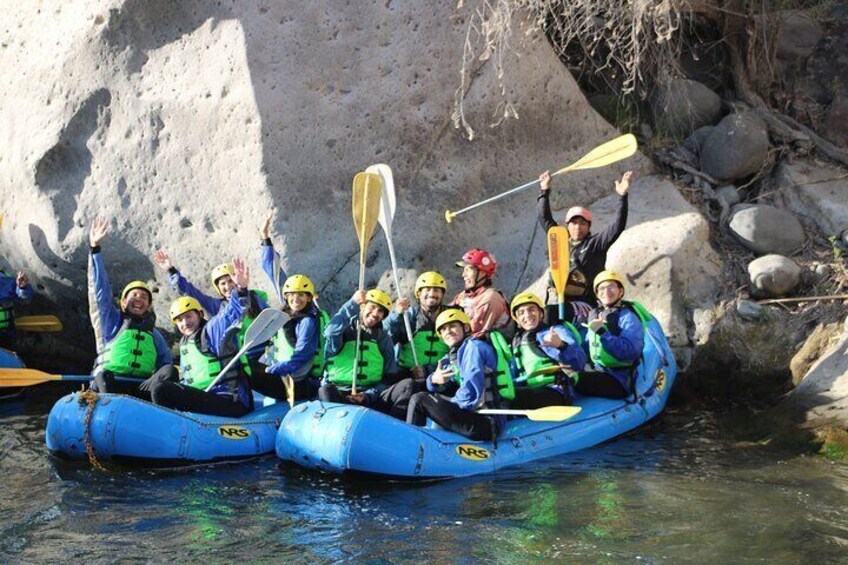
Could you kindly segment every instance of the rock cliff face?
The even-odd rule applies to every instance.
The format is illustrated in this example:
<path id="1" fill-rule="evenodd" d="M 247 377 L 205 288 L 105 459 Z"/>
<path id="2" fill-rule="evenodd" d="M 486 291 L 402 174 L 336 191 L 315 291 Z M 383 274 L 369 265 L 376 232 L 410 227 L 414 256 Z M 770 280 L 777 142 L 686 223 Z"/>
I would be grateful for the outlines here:
<path id="1" fill-rule="evenodd" d="M 328 305 L 335 306 L 353 291 L 358 276 L 357 243 L 350 214 L 350 186 L 353 175 L 376 161 L 392 165 L 399 199 L 393 235 L 408 292 L 416 269 L 444 269 L 453 291 L 461 281 L 450 265 L 469 246 L 483 246 L 494 252 L 501 263 L 500 285 L 508 294 L 538 277 L 544 268 L 545 252 L 532 251 L 535 215 L 532 190 L 458 218 L 448 227 L 442 217 L 445 208 L 456 209 L 535 177 L 541 170 L 563 166 L 617 133 L 594 112 L 543 37 L 521 34 L 502 82 L 517 106 L 519 119 L 488 128 L 503 112 L 499 80 L 491 64 L 482 62 L 467 88 L 466 115 L 478 133 L 471 142 L 451 122 L 471 2 L 461 9 L 443 3 L 217 2 L 153 0 L 92 0 L 70 6 L 22 2 L 0 16 L 6 37 L 0 49 L 0 70 L 8 82 L 0 94 L 0 134 L 7 142 L 0 160 L 0 185 L 6 217 L 0 251 L 10 264 L 31 273 L 41 297 L 32 308 L 58 312 L 76 335 L 75 346 L 87 324 L 84 286 L 89 222 L 101 208 L 115 219 L 104 252 L 116 292 L 130 279 L 148 279 L 158 284 L 156 309 L 162 320 L 173 295 L 150 259 L 153 249 L 164 247 L 184 273 L 205 288 L 209 269 L 236 253 L 252 261 L 257 286 L 269 288 L 258 269 L 258 227 L 270 209 L 276 209 L 275 242 L 289 271 L 307 273 L 314 279 Z M 558 206 L 591 202 L 610 191 L 614 178 L 626 168 L 644 168 L 644 159 L 638 157 L 620 166 L 570 176 L 555 200 Z M 382 235 L 376 235 L 369 254 L 368 284 L 384 279 L 390 263 Z"/>

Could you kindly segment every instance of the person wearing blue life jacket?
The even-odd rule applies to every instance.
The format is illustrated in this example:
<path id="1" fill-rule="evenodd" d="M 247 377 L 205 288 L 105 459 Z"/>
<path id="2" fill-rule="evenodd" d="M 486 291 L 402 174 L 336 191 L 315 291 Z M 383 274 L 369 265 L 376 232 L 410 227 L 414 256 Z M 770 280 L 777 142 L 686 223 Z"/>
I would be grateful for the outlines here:
<path id="1" fill-rule="evenodd" d="M 534 409 L 550 406 L 571 404 L 573 395 L 571 374 L 584 369 L 587 359 L 578 330 L 569 322 L 549 326 L 544 322 L 545 312 L 543 301 L 533 293 L 523 291 L 513 299 L 510 306 L 511 314 L 518 327 L 512 341 L 511 348 L 518 374 L 514 397 L 509 406 L 515 409 Z"/>
<path id="2" fill-rule="evenodd" d="M 148 399 L 150 394 L 137 387 L 158 369 L 173 362 L 172 357 L 164 337 L 155 327 L 155 316 L 152 309 L 152 290 L 145 282 L 136 280 L 125 286 L 120 297 L 120 309 L 114 305 L 111 285 L 104 266 L 100 247 L 109 232 L 109 219 L 101 214 L 96 217 L 91 226 L 89 236 L 90 250 L 88 266 L 88 292 L 92 325 L 94 330 L 98 354 L 92 374 L 94 381 L 91 388 L 95 391 L 128 394 Z M 137 379 L 138 383 L 115 380 L 116 376 Z"/>
<path id="3" fill-rule="evenodd" d="M 289 319 L 273 338 L 266 352 L 265 361 L 268 365 L 264 371 L 251 375 L 251 383 L 254 389 L 264 395 L 279 399 L 287 399 L 287 388 L 293 386 L 294 399 L 310 399 L 316 396 L 319 382 L 323 374 L 323 332 L 329 321 L 329 316 L 315 304 L 315 287 L 311 279 L 302 273 L 288 277 L 282 266 L 280 256 L 274 248 L 269 234 L 273 215 L 272 211 L 260 230 L 262 255 L 261 260 L 262 268 L 272 285 L 280 285 L 280 295 L 283 301 L 281 310 L 289 315 Z"/>
<path id="4" fill-rule="evenodd" d="M 0 269 L 0 346 L 14 351 L 16 344 L 16 334 L 14 308 L 15 304 L 26 304 L 31 301 L 33 294 L 33 289 L 26 274 L 22 271 L 18 271 L 15 276 L 8 275 Z"/>
<path id="5" fill-rule="evenodd" d="M 178 410 L 227 417 L 239 417 L 253 410 L 253 398 L 248 378 L 241 361 L 235 363 L 210 391 L 205 391 L 213 383 L 240 348 L 237 336 L 242 319 L 249 306 L 249 271 L 242 260 L 234 257 L 232 278 L 235 285 L 224 307 L 207 321 L 204 316 L 200 302 L 193 297 L 183 296 L 174 301 L 170 309 L 170 315 L 180 334 L 180 369 L 179 374 L 173 365 L 164 366 L 141 386 L 150 392 L 152 403 Z"/>
<path id="6" fill-rule="evenodd" d="M 366 291 L 357 291 L 330 320 L 325 331 L 325 346 L 324 350 L 325 368 L 318 394 L 319 399 L 324 402 L 345 402 L 385 410 L 387 405 L 381 401 L 380 396 L 397 378 L 397 367 L 393 345 L 383 323 L 392 307 L 391 298 L 383 291 L 376 288 Z M 360 349 L 356 351 L 357 334 L 360 330 Z M 356 376 L 354 384 L 354 367 L 356 367 Z"/>
<path id="7" fill-rule="evenodd" d="M 643 325 L 637 314 L 623 299 L 625 292 L 625 282 L 622 276 L 612 271 L 606 270 L 598 274 L 594 281 L 594 291 L 598 298 L 598 307 L 592 310 L 585 325 L 586 331 L 584 347 L 588 354 L 593 371 L 581 371 L 577 376 L 575 390 L 583 395 L 622 399 L 633 393 L 635 371 L 642 354 L 644 342 L 644 330 Z"/>
<path id="8" fill-rule="evenodd" d="M 496 351 L 486 339 L 479 339 L 471 334 L 471 319 L 462 311 L 455 308 L 441 312 L 435 324 L 436 330 L 449 348 L 448 354 L 439 362 L 436 370 L 427 377 L 427 391 L 414 394 L 409 402 L 406 421 L 410 425 L 424 426 L 428 417 L 445 429 L 477 441 L 491 441 L 503 428 L 506 419 L 501 416 L 490 417 L 476 412 L 484 408 L 498 408 L 500 403 L 497 384 L 494 377 L 498 361 Z"/>
<path id="9" fill-rule="evenodd" d="M 159 267 L 168 273 L 170 286 L 181 296 L 190 296 L 196 299 L 210 316 L 214 316 L 227 304 L 236 285 L 233 279 L 234 269 L 232 263 L 223 263 L 213 268 L 210 275 L 210 281 L 218 296 L 211 296 L 204 293 L 187 280 L 175 266 L 165 250 L 160 249 L 155 252 L 153 258 Z M 239 345 L 243 344 L 244 336 L 247 330 L 254 320 L 262 310 L 268 307 L 267 295 L 263 291 L 255 290 L 249 290 L 249 307 L 241 323 L 238 335 Z M 253 346 L 246 353 L 243 363 L 249 375 L 254 369 L 260 372 L 264 370 L 264 366 L 259 360 L 263 353 L 267 344 L 261 343 Z"/>

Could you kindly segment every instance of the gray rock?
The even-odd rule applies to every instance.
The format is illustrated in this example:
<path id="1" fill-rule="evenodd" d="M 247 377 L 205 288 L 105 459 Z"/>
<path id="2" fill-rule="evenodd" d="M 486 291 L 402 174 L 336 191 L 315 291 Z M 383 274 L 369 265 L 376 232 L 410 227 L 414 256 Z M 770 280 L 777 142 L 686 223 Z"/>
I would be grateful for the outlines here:
<path id="1" fill-rule="evenodd" d="M 659 131 L 668 133 L 676 137 L 683 137 L 703 126 L 714 124 L 721 116 L 721 98 L 706 86 L 696 81 L 688 79 L 675 79 L 662 89 L 652 102 L 655 123 Z"/>
<path id="2" fill-rule="evenodd" d="M 832 266 L 825 264 L 815 264 L 814 271 L 820 280 L 830 276 L 833 272 Z"/>
<path id="3" fill-rule="evenodd" d="M 827 167 L 811 161 L 798 160 L 792 163 L 782 163 L 778 168 L 775 175 L 775 183 L 778 191 L 788 209 L 816 225 L 823 232 L 828 235 L 836 235 L 842 233 L 848 225 L 848 181 L 843 170 Z"/>
<path id="4" fill-rule="evenodd" d="M 698 129 L 685 139 L 682 146 L 697 155 L 700 155 L 705 141 L 714 130 L 716 126 L 705 126 Z"/>
<path id="5" fill-rule="evenodd" d="M 737 312 L 742 319 L 749 321 L 759 321 L 763 318 L 764 312 L 764 307 L 753 301 L 741 299 L 737 301 L 736 308 L 737 308 Z"/>
<path id="6" fill-rule="evenodd" d="M 781 23 L 776 40 L 776 55 L 779 59 L 793 61 L 811 55 L 825 34 L 819 23 L 806 14 L 799 12 L 789 12 Z"/>
<path id="7" fill-rule="evenodd" d="M 719 187 L 715 191 L 717 197 L 729 207 L 733 207 L 741 201 L 737 189 L 734 185 L 724 185 Z"/>
<path id="8" fill-rule="evenodd" d="M 767 128 L 760 118 L 750 112 L 732 114 L 724 118 L 709 135 L 703 144 L 701 152 L 701 170 L 717 179 L 730 181 L 748 176 L 759 171 L 768 157 L 769 143 Z"/>
<path id="9" fill-rule="evenodd" d="M 824 121 L 825 137 L 836 145 L 843 147 L 848 147 L 848 98 L 844 95 L 840 95 L 832 101 L 827 110 Z"/>
<path id="10" fill-rule="evenodd" d="M 748 264 L 748 273 L 752 292 L 758 297 L 772 297 L 785 295 L 794 289 L 800 281 L 801 269 L 790 259 L 780 255 L 772 254 L 758 258 Z"/>
<path id="11" fill-rule="evenodd" d="M 730 230 L 739 240 L 742 244 L 758 254 L 779 253 L 785 255 L 791 255 L 798 251 L 804 243 L 804 230 L 797 218 L 789 211 L 765 205 L 752 205 L 744 204 L 735 206 L 732 211 L 729 223 Z"/>

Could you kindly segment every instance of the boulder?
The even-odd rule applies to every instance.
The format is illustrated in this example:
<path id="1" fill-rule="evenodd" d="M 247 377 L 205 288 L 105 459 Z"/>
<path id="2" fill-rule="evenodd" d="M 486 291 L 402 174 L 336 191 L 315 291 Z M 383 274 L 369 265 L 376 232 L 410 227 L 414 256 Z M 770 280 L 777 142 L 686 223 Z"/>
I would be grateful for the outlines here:
<path id="1" fill-rule="evenodd" d="M 0 14 L 4 38 L 0 71 L 6 80 L 0 94 L 0 136 L 11 141 L 0 160 L 0 191 L 6 214 L 0 253 L 32 276 L 40 294 L 33 308 L 60 314 L 76 347 L 93 352 L 86 302 L 87 226 L 100 208 L 115 218 L 103 254 L 116 291 L 132 278 L 151 281 L 156 287 L 155 309 L 163 321 L 174 294 L 149 258 L 156 248 L 166 248 L 185 275 L 208 292 L 209 268 L 236 254 L 249 258 L 255 287 L 271 290 L 258 265 L 258 227 L 273 208 L 275 241 L 288 271 L 307 273 L 315 282 L 326 309 L 333 311 L 357 287 L 358 245 L 349 212 L 352 176 L 372 163 L 385 162 L 393 168 L 398 200 L 393 226 L 395 248 L 402 268 L 443 270 L 453 291 L 462 283 L 452 263 L 467 247 L 486 246 L 501 260 L 498 284 L 509 293 L 528 272 L 544 270 L 543 254 L 527 259 L 536 219 L 531 190 L 444 223 L 444 209 L 456 210 L 532 179 L 541 171 L 571 162 L 619 133 L 593 111 L 543 35 L 518 27 L 501 76 L 492 58 L 472 62 L 462 115 L 477 132 L 473 140 L 451 124 L 469 20 L 481 3 L 456 5 L 388 2 L 327 6 L 307 1 L 262 4 L 156 0 L 90 0 L 72 9 L 22 2 Z M 625 168 L 644 166 L 643 156 L 624 164 L 568 176 L 568 190 L 558 190 L 559 202 L 591 201 L 608 192 Z M 366 285 L 376 284 L 391 267 L 385 240 L 377 234 L 368 251 Z M 502 91 L 520 117 L 491 128 L 492 116 L 504 116 Z"/>
<path id="2" fill-rule="evenodd" d="M 778 253 L 784 255 L 790 255 L 798 251 L 804 243 L 804 230 L 797 218 L 789 211 L 765 205 L 757 205 L 741 204 L 733 208 L 729 222 L 730 231 L 744 245 L 758 254 Z"/>
<path id="3" fill-rule="evenodd" d="M 824 36 L 824 31 L 819 23 L 807 14 L 793 11 L 787 13 L 780 23 L 779 31 L 776 37 L 776 58 L 786 61 L 793 61 L 810 56 Z"/>
<path id="4" fill-rule="evenodd" d="M 844 148 L 848 147 L 848 97 L 841 95 L 834 99 L 828 107 L 824 120 L 824 134 L 827 139 L 837 145 Z"/>
<path id="5" fill-rule="evenodd" d="M 660 89 L 652 102 L 652 108 L 654 115 L 654 121 L 659 131 L 671 134 L 676 137 L 686 136 L 703 126 L 715 124 L 721 116 L 721 99 L 717 94 L 698 81 L 686 79 L 674 79 Z"/>
<path id="6" fill-rule="evenodd" d="M 705 140 L 701 149 L 701 170 L 719 180 L 731 181 L 749 176 L 759 171 L 768 158 L 769 140 L 766 126 L 759 117 L 750 112 L 730 114 L 720 121 Z"/>
<path id="7" fill-rule="evenodd" d="M 782 162 L 775 175 L 776 189 L 786 208 L 815 225 L 825 234 L 837 236 L 848 228 L 848 181 L 843 170 L 830 167 L 806 159 L 792 163 Z"/>
<path id="8" fill-rule="evenodd" d="M 747 266 L 751 291 L 758 297 L 772 297 L 785 295 L 793 290 L 799 284 L 801 271 L 799 267 L 790 259 L 781 255 L 771 254 L 756 259 Z"/>

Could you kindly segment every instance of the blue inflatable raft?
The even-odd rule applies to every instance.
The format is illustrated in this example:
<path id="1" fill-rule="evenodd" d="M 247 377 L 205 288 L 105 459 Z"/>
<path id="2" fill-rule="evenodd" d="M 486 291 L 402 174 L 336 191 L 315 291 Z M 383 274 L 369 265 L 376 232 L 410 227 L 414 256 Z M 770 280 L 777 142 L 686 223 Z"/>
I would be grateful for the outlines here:
<path id="1" fill-rule="evenodd" d="M 495 472 L 503 468 L 588 448 L 630 431 L 659 414 L 664 408 L 677 372 L 676 363 L 659 324 L 653 318 L 648 322 L 642 361 L 638 367 L 635 397 L 626 401 L 584 397 L 575 403 L 583 408 L 579 414 L 563 422 L 534 422 L 524 418 L 511 419 L 495 443 L 471 441 L 457 434 L 439 429 L 412 426 L 384 414 L 359 406 L 314 402 L 298 405 L 286 416 L 277 434 L 276 452 L 281 459 L 309 468 L 338 473 L 362 473 L 393 478 L 424 479 L 459 477 Z"/>
<path id="2" fill-rule="evenodd" d="M 20 368 L 24 368 L 24 365 L 16 353 L 10 350 L 0 347 L 0 369 L 7 369 L 11 368 L 15 369 Z M 0 386 L 0 400 L 11 400 L 19 397 L 22 393 L 23 389 L 19 387 L 10 387 Z"/>
<path id="3" fill-rule="evenodd" d="M 94 406 L 88 427 L 86 423 L 90 406 L 78 392 L 60 398 L 49 413 L 46 434 L 46 443 L 49 451 L 59 457 L 78 459 L 87 457 L 87 442 L 91 444 L 96 459 L 152 467 L 170 467 L 251 458 L 273 452 L 277 428 L 289 409 L 288 403 L 277 403 L 262 407 L 240 418 L 229 418 L 176 411 L 125 395 L 100 394 Z"/>

